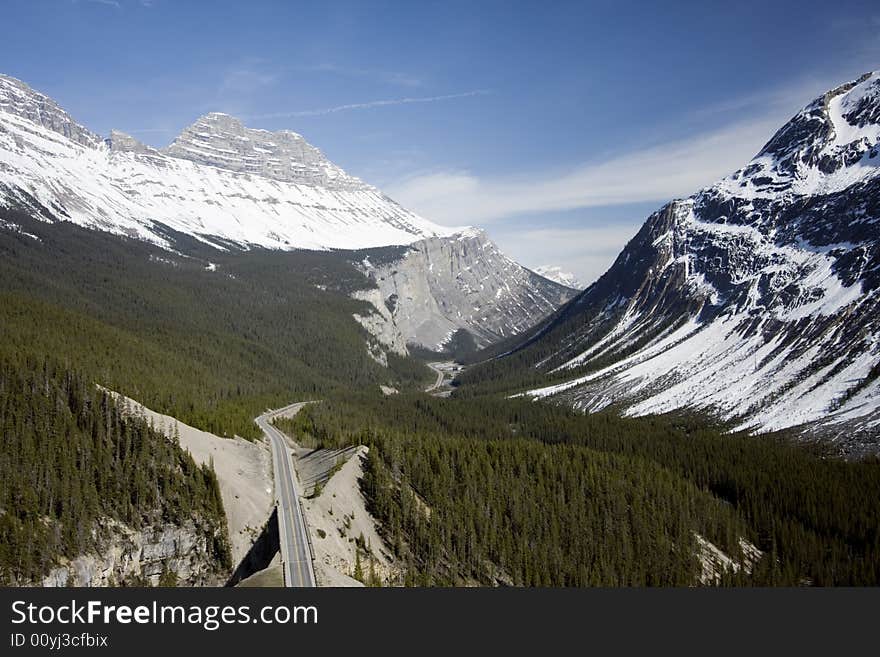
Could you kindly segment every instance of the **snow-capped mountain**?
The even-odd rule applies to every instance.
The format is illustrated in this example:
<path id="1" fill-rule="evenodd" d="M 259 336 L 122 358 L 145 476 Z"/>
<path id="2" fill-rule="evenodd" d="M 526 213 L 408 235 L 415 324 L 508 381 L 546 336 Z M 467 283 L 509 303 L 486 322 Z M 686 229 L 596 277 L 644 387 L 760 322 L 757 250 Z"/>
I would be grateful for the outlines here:
<path id="1" fill-rule="evenodd" d="M 176 231 L 218 248 L 323 249 L 357 250 L 395 245 L 412 245 L 399 254 L 400 261 L 384 257 L 385 274 L 362 266 L 362 272 L 382 286 L 376 312 L 386 311 L 387 297 L 395 294 L 395 317 L 366 318 L 365 326 L 402 353 L 408 341 L 435 347 L 451 329 L 465 328 L 482 344 L 495 336 L 506 336 L 531 326 L 571 296 L 571 291 L 537 277 L 505 256 L 480 232 L 442 227 L 408 211 L 373 187 L 346 173 L 295 132 L 250 129 L 230 115 L 212 113 L 199 118 L 164 149 L 154 149 L 116 130 L 106 140 L 77 123 L 56 102 L 16 79 L 0 75 L 0 207 L 15 207 L 47 221 L 66 220 L 85 227 L 141 239 L 173 250 Z M 16 231 L 16 226 L 0 222 L 0 228 Z M 397 292 L 386 291 L 392 279 Z"/>
<path id="2" fill-rule="evenodd" d="M 574 274 L 564 271 L 560 266 L 554 265 L 542 265 L 534 269 L 534 272 L 552 281 L 573 289 L 583 289 L 583 285 Z"/>
<path id="3" fill-rule="evenodd" d="M 74 121 L 56 102 L 12 78 L 0 75 L 0 199 L 44 207 L 53 215 L 85 226 L 166 244 L 165 226 L 215 244 L 223 241 L 274 248 L 359 248 L 392 244 L 407 244 L 423 238 L 453 234 L 455 230 L 439 226 L 401 207 L 376 189 L 345 173 L 297 134 L 288 131 L 270 132 L 246 128 L 234 117 L 211 113 L 194 122 L 167 149 L 155 150 L 122 133 L 114 131 L 106 141 Z"/>
<path id="4" fill-rule="evenodd" d="M 873 73 L 823 94 L 785 125 L 747 166 L 688 199 L 673 201 L 652 215 L 601 278 L 528 336 L 518 356 L 544 372 L 554 384 L 528 392 L 535 397 L 557 397 L 585 410 L 597 410 L 616 403 L 633 416 L 685 408 L 706 410 L 736 426 L 753 430 L 771 430 L 800 425 L 821 426 L 824 434 L 838 437 L 844 449 L 856 451 L 877 440 L 880 425 L 880 174 L 880 73 Z"/>

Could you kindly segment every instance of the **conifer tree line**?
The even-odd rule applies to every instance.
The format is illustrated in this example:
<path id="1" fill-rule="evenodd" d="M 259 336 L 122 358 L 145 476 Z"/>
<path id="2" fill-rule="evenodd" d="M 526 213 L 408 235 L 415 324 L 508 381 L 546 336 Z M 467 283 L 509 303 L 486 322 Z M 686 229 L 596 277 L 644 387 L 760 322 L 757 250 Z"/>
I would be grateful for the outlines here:
<path id="1" fill-rule="evenodd" d="M 72 558 L 90 551 L 99 551 L 109 538 L 105 520 L 117 520 L 137 530 L 156 523 L 180 525 L 191 521 L 202 532 L 220 568 L 231 567 L 225 518 L 216 475 L 210 467 L 199 466 L 175 443 L 153 429 L 145 420 L 124 411 L 113 398 L 82 375 L 46 360 L 24 359 L 17 361 L 0 357 L 0 559 L 0 582 L 7 584 L 35 582 L 64 558 Z"/>
<path id="2" fill-rule="evenodd" d="M 771 436 L 724 435 L 691 417 L 626 418 L 606 413 L 585 416 L 555 405 L 489 397 L 456 400 L 414 395 L 383 397 L 361 394 L 334 398 L 302 410 L 288 429 L 309 437 L 316 445 L 339 446 L 360 443 L 370 445 L 363 491 L 390 544 L 406 566 L 407 583 L 427 585 L 462 583 L 509 583 L 523 585 L 692 585 L 699 571 L 694 534 L 704 537 L 736 559 L 742 559 L 740 537 L 756 545 L 764 554 L 751 573 L 727 573 L 723 583 L 757 585 L 880 585 L 880 461 L 845 462 Z"/>

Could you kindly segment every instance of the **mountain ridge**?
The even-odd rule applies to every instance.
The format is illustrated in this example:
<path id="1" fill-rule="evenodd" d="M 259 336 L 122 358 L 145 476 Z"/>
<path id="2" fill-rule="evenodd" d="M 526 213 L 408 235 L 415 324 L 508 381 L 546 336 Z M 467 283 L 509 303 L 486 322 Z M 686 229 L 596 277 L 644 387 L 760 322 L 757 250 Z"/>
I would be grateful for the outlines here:
<path id="1" fill-rule="evenodd" d="M 162 154 L 232 171 L 252 174 L 284 182 L 291 182 L 337 190 L 360 190 L 379 191 L 357 178 L 348 174 L 325 157 L 321 151 L 306 141 L 301 134 L 288 130 L 271 131 L 246 127 L 240 119 L 224 113 L 210 112 L 200 117 L 192 124 L 188 126 L 167 146 L 158 150 Z"/>
<path id="2" fill-rule="evenodd" d="M 874 72 L 829 91 L 795 115 L 745 167 L 687 199 L 673 201 L 651 215 L 604 275 L 551 317 L 529 332 L 504 357 L 515 371 L 537 371 L 549 385 L 529 385 L 527 396 L 557 399 L 587 412 L 618 405 L 629 416 L 685 409 L 706 411 L 737 428 L 766 432 L 795 426 L 817 428 L 850 451 L 876 448 L 880 426 L 880 243 L 876 231 L 880 215 L 880 145 L 880 74 Z M 490 379 L 506 371 L 503 361 L 484 368 Z"/>
<path id="3" fill-rule="evenodd" d="M 373 263 L 369 254 L 355 264 L 378 288 L 370 294 L 382 318 L 383 334 L 401 333 L 412 344 L 440 352 L 446 349 L 460 330 L 466 330 L 479 348 L 529 329 L 537 317 L 543 317 L 574 295 L 574 290 L 524 268 L 505 255 L 488 237 L 484 230 L 470 228 L 447 238 L 427 238 L 407 246 L 397 259 Z"/>
<path id="4" fill-rule="evenodd" d="M 88 228 L 147 241 L 170 251 L 188 251 L 179 241 L 182 234 L 218 250 L 357 250 L 402 247 L 399 263 L 387 263 L 389 277 L 397 264 L 408 273 L 408 282 L 397 281 L 408 293 L 361 294 L 377 311 L 356 317 L 387 349 L 406 356 L 408 343 L 432 348 L 457 329 L 469 331 L 483 347 L 492 339 L 525 329 L 569 298 L 572 292 L 550 281 L 537 278 L 502 254 L 480 229 L 443 227 L 409 211 L 376 189 L 338 167 L 299 134 L 288 130 L 274 132 L 246 127 L 238 118 L 215 112 L 204 115 L 185 128 L 166 148 L 155 149 L 116 129 L 104 140 L 79 124 L 53 100 L 13 78 L 0 75 L 0 206 L 24 211 L 45 221 L 66 220 Z M 411 253 L 442 252 L 448 267 L 408 258 Z M 485 285 L 468 272 L 476 268 L 492 280 L 492 296 L 485 293 Z M 489 269 L 477 260 L 488 248 L 495 256 Z M 384 364 L 386 355 L 372 347 L 370 353 Z M 386 311 L 392 295 L 396 315 Z M 369 280 L 373 273 L 360 266 L 361 273 Z M 0 228 L 18 229 L 5 221 Z"/>
<path id="5" fill-rule="evenodd" d="M 252 245 L 283 249 L 361 248 L 410 243 L 428 237 L 452 235 L 460 229 L 442 227 L 405 209 L 373 187 L 345 173 L 296 133 L 286 130 L 275 133 L 247 128 L 236 118 L 217 113 L 202 116 L 165 149 L 154 149 L 117 130 L 105 140 L 75 121 L 57 102 L 14 78 L 0 75 L 0 199 L 28 202 L 29 195 L 57 216 L 80 224 L 169 246 L 160 223 L 220 247 L 226 240 L 246 248 Z M 222 144 L 245 143 L 237 153 Z"/>

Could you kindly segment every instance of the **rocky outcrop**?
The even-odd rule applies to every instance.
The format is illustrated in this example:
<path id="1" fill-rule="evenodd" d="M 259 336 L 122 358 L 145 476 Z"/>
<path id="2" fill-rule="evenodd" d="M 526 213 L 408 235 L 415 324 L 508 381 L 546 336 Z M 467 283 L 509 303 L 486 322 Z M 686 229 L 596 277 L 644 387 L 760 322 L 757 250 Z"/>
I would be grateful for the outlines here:
<path id="1" fill-rule="evenodd" d="M 406 342 L 440 351 L 458 330 L 467 330 L 480 347 L 528 329 L 563 303 L 576 292 L 530 271 L 505 256 L 482 230 L 470 229 L 445 238 L 431 238 L 414 243 L 398 257 L 384 259 L 367 257 L 356 263 L 361 270 L 378 287 L 378 299 L 371 293 L 380 329 L 373 332 L 384 341 L 389 336 L 402 335 Z"/>
<path id="2" fill-rule="evenodd" d="M 354 318 L 371 334 L 378 340 L 382 347 L 400 355 L 408 355 L 407 340 L 396 323 L 392 311 L 384 301 L 380 290 L 375 289 L 359 290 L 352 293 L 352 297 L 371 304 L 371 311 L 361 314 L 355 314 Z M 371 348 L 370 353 L 375 357 L 382 358 L 375 355 L 375 350 Z"/>
<path id="3" fill-rule="evenodd" d="M 178 584 L 184 586 L 209 586 L 221 584 L 225 573 L 219 571 L 214 553 L 214 537 L 192 520 L 181 526 L 161 525 L 135 530 L 116 521 L 106 521 L 93 531 L 96 541 L 105 543 L 101 550 L 79 556 L 54 569 L 39 583 L 45 587 L 68 586 L 87 586 L 92 587 L 115 586 L 130 583 L 158 585 L 164 572 L 172 572 Z M 98 533 L 113 536 L 108 540 L 98 541 Z"/>
<path id="4" fill-rule="evenodd" d="M 221 113 L 210 113 L 201 117 L 178 136 L 163 152 L 171 156 L 237 172 L 252 174 L 280 181 L 322 187 L 332 190 L 367 190 L 369 186 L 336 166 L 299 134 L 286 130 L 276 132 L 247 128 L 237 118 Z"/>
<path id="5" fill-rule="evenodd" d="M 43 94 L 36 92 L 20 80 L 0 74 L 0 111 L 18 116 L 83 146 L 93 148 L 101 144 L 101 138 L 78 123 L 52 99 Z M 0 130 L 4 129 L 0 122 Z"/>
<path id="6" fill-rule="evenodd" d="M 116 130 L 112 130 L 109 138 L 105 142 L 113 153 L 135 153 L 143 155 L 160 155 L 157 150 L 142 143 L 133 137 L 123 132 Z"/>
<path id="7" fill-rule="evenodd" d="M 755 566 L 764 557 L 763 552 L 750 542 L 741 537 L 737 540 L 739 556 L 732 556 L 724 552 L 704 537 L 695 533 L 696 555 L 700 565 L 700 571 L 697 577 L 697 583 L 702 586 L 713 586 L 721 584 L 725 576 L 735 575 L 741 572 L 745 574 L 751 574 Z"/>

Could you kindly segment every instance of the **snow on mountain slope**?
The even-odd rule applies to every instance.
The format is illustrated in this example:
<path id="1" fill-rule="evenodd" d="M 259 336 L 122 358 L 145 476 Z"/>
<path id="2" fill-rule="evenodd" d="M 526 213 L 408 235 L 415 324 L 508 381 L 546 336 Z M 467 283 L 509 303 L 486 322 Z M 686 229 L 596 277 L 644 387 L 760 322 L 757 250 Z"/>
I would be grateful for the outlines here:
<path id="1" fill-rule="evenodd" d="M 830 91 L 806 107 L 784 126 L 747 166 L 688 199 L 672 202 L 651 216 L 605 275 L 534 332 L 523 348 L 535 352 L 534 365 L 555 382 L 526 394 L 536 397 L 556 397 L 587 411 L 619 404 L 626 414 L 639 415 L 689 408 L 708 411 L 742 428 L 765 431 L 808 424 L 839 441 L 843 450 L 860 451 L 880 440 L 880 172 L 880 74 L 874 73 Z"/>
<path id="2" fill-rule="evenodd" d="M 573 289 L 583 289 L 583 286 L 574 274 L 563 271 L 561 267 L 554 265 L 543 265 L 534 269 L 534 272 L 552 281 Z"/>
<path id="3" fill-rule="evenodd" d="M 0 75 L 0 202 L 33 205 L 33 198 L 53 215 L 85 226 L 165 244 L 165 232 L 160 224 L 218 245 L 223 240 L 272 248 L 347 249 L 394 244 L 408 244 L 427 237 L 450 235 L 456 230 L 438 226 L 405 209 L 374 188 L 345 173 L 295 133 L 284 131 L 276 133 L 245 128 L 238 120 L 223 114 L 208 114 L 189 127 L 166 149 L 156 151 L 117 131 L 106 141 L 78 124 L 52 100 L 15 79 Z"/>

